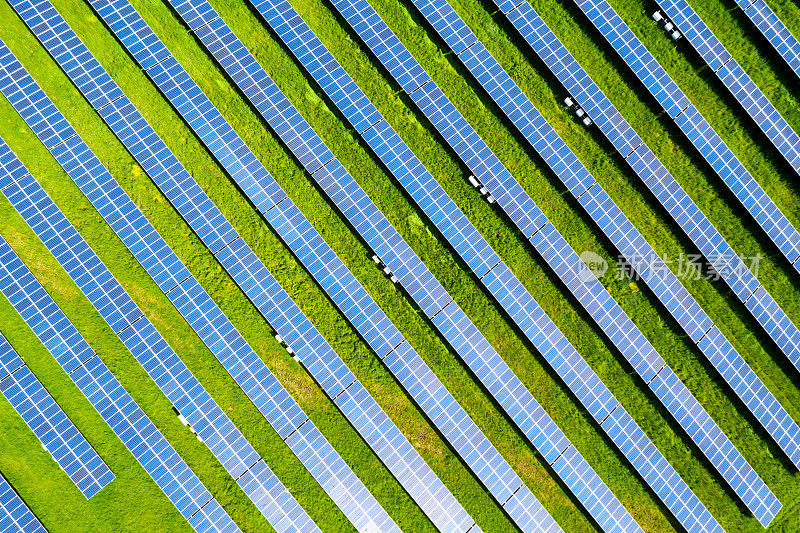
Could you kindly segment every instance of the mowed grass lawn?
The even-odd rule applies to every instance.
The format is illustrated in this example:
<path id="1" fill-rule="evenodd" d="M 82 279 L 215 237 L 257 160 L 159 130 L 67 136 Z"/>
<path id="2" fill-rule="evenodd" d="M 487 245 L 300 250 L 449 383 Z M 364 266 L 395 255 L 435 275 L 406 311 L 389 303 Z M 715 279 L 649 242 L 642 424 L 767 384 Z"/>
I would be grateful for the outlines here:
<path id="1" fill-rule="evenodd" d="M 243 0 L 211 2 L 646 531 L 666 532 L 680 529 L 671 516 L 289 53 Z M 325 0 L 293 0 L 294 6 L 498 252 L 728 532 L 762 529 L 531 247 L 467 182 L 468 172 Z M 83 0 L 54 0 L 60 12 L 484 531 L 514 531 L 514 526 Z M 596 526 L 398 287 L 391 284 L 368 258 L 372 255 L 164 2 L 133 0 L 134 5 L 566 532 L 595 531 Z M 274 340 L 270 328 L 4 0 L 0 1 L 0 35 L 228 316 L 404 531 L 433 531 L 432 525 L 312 379 Z M 5 300 L 0 296 L 0 329 L 118 477 L 88 502 L 38 444 L 6 400 L 0 400 L 0 468 L 50 531 L 189 531 L 189 527 Z M 206 348 L 4 98 L 0 98 L 0 133 L 323 531 L 347 531 L 353 528 Z M 602 38 L 569 0 L 542 0 L 532 4 L 738 252 L 761 257 L 759 278 L 796 324 L 800 324 L 799 278 Z M 5 198 L 0 199 L 0 231 L 140 405 L 244 531 L 269 530 L 271 527 L 207 449 L 176 418 L 169 403 Z M 371 2 L 578 252 L 590 250 L 613 262 L 618 253 L 409 3 L 395 0 Z M 673 259 L 697 251 L 595 129 L 582 128 L 561 104 L 567 93 L 487 0 L 455 0 L 451 3 L 656 249 Z M 643 284 L 606 275 L 603 283 L 785 505 L 769 531 L 800 531 L 800 478 L 779 449 Z M 674 45 L 649 17 L 655 4 L 613 0 L 612 3 L 797 228 L 800 227 L 799 179 L 684 42 Z M 795 420 L 800 420 L 800 377 L 721 280 L 688 280 L 684 283 Z M 798 81 L 730 0 L 694 0 L 692 3 L 797 132 L 800 130 Z M 800 36 L 800 6 L 792 0 L 771 0 L 781 19 Z"/>

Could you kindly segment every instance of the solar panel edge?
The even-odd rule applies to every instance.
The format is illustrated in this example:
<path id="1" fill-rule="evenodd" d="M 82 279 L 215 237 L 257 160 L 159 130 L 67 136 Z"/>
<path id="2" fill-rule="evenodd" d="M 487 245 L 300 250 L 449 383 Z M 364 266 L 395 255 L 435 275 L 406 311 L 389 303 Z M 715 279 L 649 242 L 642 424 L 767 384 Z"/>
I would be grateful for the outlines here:
<path id="1" fill-rule="evenodd" d="M 3 474 L 0 471 L 0 524 L 6 524 L 11 531 L 11 526 L 16 526 L 17 530 L 27 533 L 46 533 L 47 530 L 18 493 Z M 9 525 L 6 520 L 3 520 L 3 514 L 14 523 Z M 13 504 L 14 508 L 8 508 Z"/>

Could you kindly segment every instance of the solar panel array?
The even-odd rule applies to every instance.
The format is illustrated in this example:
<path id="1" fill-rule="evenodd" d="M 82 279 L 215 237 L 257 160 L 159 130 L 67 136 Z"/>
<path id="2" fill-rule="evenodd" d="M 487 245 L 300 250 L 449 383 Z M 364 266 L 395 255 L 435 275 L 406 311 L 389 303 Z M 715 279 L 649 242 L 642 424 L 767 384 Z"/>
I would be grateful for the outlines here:
<path id="1" fill-rule="evenodd" d="M 677 516 L 687 520 L 698 520 L 702 523 L 714 523 L 713 519 L 638 427 L 558 330 L 510 271 L 497 257 L 493 262 L 490 248 L 419 162 L 396 135 L 386 134 L 387 130 L 393 133 L 390 126 L 380 119 L 375 126 L 363 132 L 365 138 L 444 234 L 491 292 L 553 365 L 568 384 L 572 384 L 582 402 L 599 421 L 607 420 L 609 412 L 614 411 L 615 418 L 626 431 L 616 431 L 611 437 L 656 489 L 661 497 L 670 503 Z M 359 121 L 357 109 L 363 107 L 367 101 L 354 92 L 357 88 L 344 79 L 345 73 L 332 65 L 332 60 L 323 61 L 328 69 L 336 68 L 332 77 L 337 85 L 320 82 L 354 125 Z M 349 99 L 336 100 L 340 92 L 336 87 L 348 87 L 342 91 L 350 94 Z M 518 388 L 513 395 L 519 395 L 524 388 Z M 479 370 L 475 374 L 486 375 L 486 370 Z M 310 57 L 302 54 L 304 61 L 311 61 Z M 353 106 L 348 101 L 359 102 L 359 106 Z M 512 415 L 521 411 L 512 407 Z M 485 276 L 490 271 L 494 271 L 495 276 Z M 379 132 L 372 137 L 373 129 Z M 318 79 L 325 80 L 321 73 Z M 643 463 L 641 457 L 648 457 Z"/>
<path id="2" fill-rule="evenodd" d="M 608 99 L 557 39 L 532 8 L 522 6 L 509 13 L 509 17 L 534 50 L 545 62 L 585 110 L 668 212 L 714 267 L 740 300 L 795 366 L 800 370 L 800 332 L 740 258 Z M 605 1 L 578 3 L 592 22 L 602 33 L 662 104 L 679 101 L 668 95 L 680 91 L 677 87 L 621 19 Z M 783 425 L 785 421 L 777 420 L 769 425 Z M 672 113 L 679 113 L 680 109 L 676 106 Z"/>
<path id="3" fill-rule="evenodd" d="M 290 49 L 328 94 L 369 145 L 427 213 L 449 225 L 440 228 L 461 251 L 466 262 L 479 270 L 483 264 L 483 274 L 499 262 L 499 258 L 458 209 L 360 90 L 287 1 L 256 3 L 255 7 L 278 33 Z M 571 444 L 513 372 L 481 334 L 454 301 L 432 317 L 434 324 L 518 426 L 551 464 L 558 461 L 557 472 L 601 526 L 607 529 L 619 527 L 628 531 L 637 527 L 630 515 L 576 450 L 566 453 Z M 432 199 L 431 194 L 439 199 L 440 204 L 449 203 L 443 208 L 451 214 L 448 219 Z M 428 192 L 432 187 L 413 186 L 429 180 L 437 187 L 436 192 Z M 428 272 L 423 264 L 419 271 Z M 464 235 L 472 235 L 472 243 Z"/>
<path id="4" fill-rule="evenodd" d="M 2 474 L 0 474 L 0 531 L 10 533 L 15 531 L 27 533 L 46 533 L 46 530 Z"/>
<path id="5" fill-rule="evenodd" d="M 696 108 L 626 25 L 606 2 L 583 1 L 578 3 L 638 77 L 728 187 L 767 234 L 796 270 L 800 270 L 800 235 L 792 225 Z M 537 40 L 536 33 L 541 25 L 531 14 L 532 21 L 524 21 L 533 9 L 515 9 L 511 1 L 497 3 L 504 7 L 503 11 L 511 10 L 508 15 L 513 24 L 532 40 Z M 582 80 L 575 80 L 573 84 L 580 84 Z"/>
<path id="6" fill-rule="evenodd" d="M 228 533 L 239 532 L 238 528 L 225 511 L 122 386 L 4 239 L 0 235 L 0 290 L 76 385 L 191 526 L 198 532 L 217 531 Z M 8 185 L 8 176 L 28 174 L 15 158 L 11 173 L 0 174 L 0 185 Z M 8 151 L 5 143 L 0 142 L 3 154 L 0 160 L 6 164 Z"/>
<path id="7" fill-rule="evenodd" d="M 795 37 L 764 0 L 735 0 L 738 5 L 794 72 L 800 78 L 800 41 Z"/>
<path id="8" fill-rule="evenodd" d="M 180 359 L 100 260 L 30 174 L 7 187 L 3 192 L 134 356 L 193 429 L 266 517 L 289 528 L 294 527 L 294 517 L 300 526 L 311 522 L 293 499 L 241 433 Z M 151 277 L 166 291 L 176 286 L 189 275 L 179 262 L 182 271 L 168 268 L 169 256 L 162 256 L 166 245 L 99 161 L 66 121 L 6 47 L 0 54 L 0 89 L 86 195 L 100 205 L 99 210 L 119 236 L 138 253 L 147 254 Z M 287 505 L 278 505 L 278 498 Z"/>
<path id="9" fill-rule="evenodd" d="M 444 528 L 452 527 L 460 531 L 475 526 L 474 522 L 374 400 L 280 286 L 247 245 L 234 233 L 233 241 L 211 248 L 221 263 L 279 334 L 292 348 L 299 358 L 387 466 L 420 504 L 434 522 Z M 131 7 L 119 2 L 113 5 L 106 3 L 96 6 L 115 31 L 122 31 L 124 35 L 132 35 L 127 27 L 129 21 L 136 25 L 136 31 L 144 33 L 146 27 Z M 160 64 L 173 73 L 183 70 L 172 57 Z M 169 78 L 163 71 L 158 70 L 164 77 Z M 221 220 L 215 220 L 215 224 L 222 224 Z"/>
<path id="10" fill-rule="evenodd" d="M 1 333 L 0 335 L 0 391 L 33 432 L 44 447 L 87 499 L 92 497 L 115 478 L 114 474 L 87 441 Z"/>
<path id="11" fill-rule="evenodd" d="M 725 337 L 714 323 L 616 204 L 549 124 L 506 72 L 471 31 L 446 0 L 415 0 L 416 5 L 460 60 L 471 72 L 529 143 L 542 157 L 659 299 L 745 404 L 779 444 L 796 465 L 800 466 L 800 428 Z"/>
<path id="12" fill-rule="evenodd" d="M 755 513 L 760 514 L 781 506 L 776 498 L 696 399 L 654 349 L 527 194 L 433 81 L 418 78 L 425 71 L 410 55 L 405 59 L 398 59 L 398 52 L 407 50 L 365 0 L 338 0 L 334 4 L 389 71 L 483 184 L 565 284 L 626 358 L 640 376 L 732 488 L 736 490 Z M 403 73 L 415 73 L 415 82 Z"/>
<path id="13" fill-rule="evenodd" d="M 270 371 L 192 275 L 173 288 L 162 287 L 184 317 L 280 435 L 323 486 L 358 529 L 377 527 L 386 532 L 396 528 L 391 519 Z M 170 200 L 180 204 L 180 211 L 195 228 L 218 248 L 223 245 L 222 240 L 231 238 L 232 228 L 217 209 L 203 209 L 214 205 L 124 95 L 103 107 L 101 113 L 112 129 L 135 154 L 145 170 L 153 175 Z M 103 86 L 109 93 L 119 89 L 49 2 L 38 2 L 35 9 L 47 19 L 46 23 L 32 10 L 22 12 L 23 19 L 40 34 L 52 36 L 44 45 L 51 50 L 56 42 L 69 42 L 71 46 L 62 48 L 58 60 L 64 66 L 72 65 L 70 76 L 81 83 L 81 89 L 93 104 L 104 102 L 102 94 L 92 89 Z M 129 241 L 134 254 L 148 270 L 157 264 L 165 264 L 167 272 L 184 268 L 179 259 L 166 245 L 161 246 L 158 260 L 142 252 L 134 241 Z M 294 501 L 288 493 L 281 496 L 286 510 L 284 517 L 293 516 L 292 529 L 316 528 L 302 509 L 294 509 Z M 143 216 L 135 206 L 130 212 L 118 216 Z M 314 443 L 315 453 L 307 453 L 310 443 Z M 282 519 L 275 516 L 274 524 Z"/>
<path id="14" fill-rule="evenodd" d="M 558 528 L 528 489 L 401 334 L 286 195 L 281 191 L 282 200 L 276 205 L 268 202 L 257 204 L 268 220 L 288 244 L 403 385 L 501 504 L 513 499 L 508 507 L 517 510 L 513 517 L 522 527 Z M 238 171 L 238 181 L 256 184 L 260 190 L 281 190 L 229 125 L 205 98 L 191 109 L 192 94 L 199 95 L 199 89 L 176 64 L 170 71 L 171 78 L 154 75 L 154 79 L 169 96 L 217 158 L 233 174 Z M 138 156 L 142 162 L 152 161 L 150 153 Z M 257 192 L 250 196 L 255 201 L 267 198 Z M 165 153 L 166 147 L 155 146 L 153 152 Z M 137 16 L 140 35 L 146 28 Z M 185 82 L 174 86 L 176 74 Z M 214 130 L 203 127 L 209 122 L 214 122 Z M 133 20 L 133 14 L 127 17 L 127 25 Z M 220 214 L 212 217 L 215 221 L 223 218 Z M 122 25 L 111 22 L 115 30 Z M 181 98 L 182 105 L 174 98 Z M 223 137 L 226 143 L 218 142 Z"/>
<path id="15" fill-rule="evenodd" d="M 547 522 L 547 527 L 553 527 L 552 520 L 521 481 L 455 400 L 352 275 L 288 197 L 272 209 L 272 205 L 262 207 L 273 226 L 323 285 L 326 290 L 421 406 L 502 504 L 514 497 L 513 504 L 520 508 L 516 518 L 524 520 L 523 524 Z M 270 189 L 279 188 L 237 135 L 216 111 L 206 112 L 203 121 L 212 120 L 218 127 L 210 133 L 195 122 L 196 130 L 210 149 L 225 147 L 234 153 L 236 157 L 228 157 L 230 152 L 214 152 L 218 159 L 229 169 L 255 169 L 261 174 L 256 181 Z M 137 158 L 146 164 L 154 153 L 168 153 L 160 141 L 152 142 Z M 196 85 L 184 86 L 184 94 L 189 93 Z M 240 160 L 246 156 L 254 164 L 246 165 Z M 194 115 L 184 107 L 181 111 L 189 118 Z M 227 146 L 216 142 L 221 136 L 227 140 Z M 179 93 L 167 89 L 173 98 Z M 217 221 L 222 215 L 210 217 Z M 201 104 L 196 109 L 208 107 Z"/>
<path id="16" fill-rule="evenodd" d="M 800 176 L 800 138 L 782 116 L 705 23 L 685 0 L 660 0 L 659 4 L 668 16 L 721 81 L 730 91 L 795 171 Z M 798 256 L 793 255 L 795 262 Z"/>

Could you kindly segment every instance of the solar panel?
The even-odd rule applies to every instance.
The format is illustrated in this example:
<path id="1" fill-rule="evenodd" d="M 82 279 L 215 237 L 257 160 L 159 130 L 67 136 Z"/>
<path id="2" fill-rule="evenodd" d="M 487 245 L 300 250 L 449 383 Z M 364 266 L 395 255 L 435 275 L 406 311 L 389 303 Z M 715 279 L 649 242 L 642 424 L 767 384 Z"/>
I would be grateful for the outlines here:
<path id="1" fill-rule="evenodd" d="M 620 153 L 668 212 L 711 263 L 722 278 L 739 298 L 797 368 L 800 369 L 800 332 L 760 284 L 754 275 L 643 141 L 634 151 L 619 149 Z M 595 120 L 602 132 L 611 140 L 620 131 L 634 131 L 597 86 L 542 22 L 534 22 L 532 8 L 526 18 L 518 18 L 518 26 L 524 28 L 536 24 L 542 37 L 528 41 L 538 54 L 554 58 L 553 71 L 566 86 L 572 78 L 581 78 L 585 88 L 574 94 L 575 98 L 586 110 L 588 115 L 594 120 L 600 106 L 612 120 L 605 122 Z M 591 20 L 604 34 L 629 65 L 638 70 L 644 63 L 658 65 L 614 11 L 605 3 L 590 10 L 588 3 L 582 5 L 587 14 L 592 13 Z M 784 433 L 779 429 L 769 430 L 787 452 L 797 464 L 797 450 L 792 441 L 794 432 L 778 417 Z M 743 376 L 748 384 L 753 385 L 755 397 L 747 394 L 751 401 L 761 396 L 758 385 L 751 377 Z M 756 416 L 770 427 L 775 424 L 761 413 Z M 637 57 L 648 58 L 641 61 L 628 54 L 627 50 L 637 50 Z M 551 44 L 549 48 L 540 47 L 539 43 L 545 40 Z M 703 342 L 716 335 L 713 329 Z M 644 76 L 640 77 L 645 83 L 654 78 Z M 687 108 L 690 115 L 696 112 L 692 106 Z M 740 384 L 732 385 L 737 390 L 743 388 Z M 668 78 L 663 70 L 657 67 L 658 71 Z M 758 291 L 759 298 L 751 298 Z M 721 345 L 723 353 L 729 350 Z M 630 42 L 621 47 L 620 42 Z"/>
<path id="2" fill-rule="evenodd" d="M 535 498 L 527 498 L 528 489 L 418 355 L 300 212 L 290 199 L 284 199 L 276 206 L 259 204 L 266 218 L 311 272 L 335 302 L 422 408 L 501 504 L 512 499 L 534 506 L 526 511 L 524 520 L 536 522 L 540 519 L 546 520 L 541 526 L 548 528 L 557 527 Z M 234 176 L 242 167 L 257 167 L 259 183 L 271 189 L 279 188 L 232 129 L 206 100 L 197 101 L 198 89 L 176 62 L 169 60 L 168 75 L 155 74 L 153 78 L 165 94 L 181 104 L 176 106 L 185 116 L 204 142 Z M 240 164 L 242 156 L 250 158 L 252 165 Z M 151 154 L 144 154 L 138 159 L 151 162 Z M 159 145 L 152 151 L 164 153 Z M 213 128 L 203 126 L 209 122 L 214 124 Z M 247 179 L 238 172 L 239 179 Z M 230 156 L 227 148 L 236 155 Z M 522 512 L 521 503 L 516 506 Z"/>
<path id="3" fill-rule="evenodd" d="M 415 0 L 415 4 L 448 44 L 461 62 L 465 65 L 531 145 L 542 157 L 659 299 L 746 405 L 795 463 L 800 467 L 800 428 L 733 347 L 660 257 L 586 168 L 520 89 L 445 0 Z M 607 120 L 603 117 L 597 120 L 604 123 L 605 130 L 613 123 L 621 124 L 619 119 Z M 608 102 L 606 115 L 617 112 Z M 577 62 L 569 61 L 576 68 L 580 68 Z"/>
<path id="4" fill-rule="evenodd" d="M 275 1 L 255 4 L 259 11 L 357 130 L 376 154 L 432 220 L 477 275 L 482 276 L 499 262 L 499 258 L 400 138 L 316 36 L 288 3 Z M 570 460 L 557 471 L 602 527 L 630 529 L 636 527 L 632 518 L 561 432 L 556 430 L 552 421 L 513 372 L 469 320 L 457 304 L 451 302 L 433 317 L 434 324 L 518 426 L 551 464 L 569 451 Z"/>
<path id="5" fill-rule="evenodd" d="M 782 116 L 700 17 L 685 0 L 663 0 L 658 3 L 668 16 L 712 70 L 733 95 L 781 154 L 793 168 L 800 175 L 800 138 Z"/>
<path id="6" fill-rule="evenodd" d="M 35 180 L 29 174 L 2 191 L 48 248 L 128 349 L 233 478 L 237 480 L 263 460 L 194 376 Z M 137 255 L 146 254 L 147 262 L 158 274 L 151 277 L 158 282 L 189 272 L 172 256 L 165 254 L 166 244 L 79 137 L 75 136 L 51 150 L 57 160 L 91 200 L 106 196 L 99 211 Z M 259 467 L 264 475 L 258 480 L 261 486 L 248 485 L 252 490 L 248 495 L 266 517 L 272 517 L 275 525 L 286 521 L 290 529 L 296 526 L 288 515 L 298 510 L 298 505 L 270 470 Z M 0 50 L 0 88 L 24 118 L 30 120 L 34 110 L 43 108 L 40 98 L 27 107 L 18 99 L 21 93 L 45 95 L 4 45 Z M 316 529 L 312 522 L 300 513 L 298 525 Z M 286 509 L 278 505 L 278 497 L 288 498 Z M 40 131 L 41 125 L 28 121 L 35 133 Z"/>
<path id="7" fill-rule="evenodd" d="M 800 269 L 800 235 L 747 170 L 644 46 L 606 2 L 585 0 L 577 3 L 609 41 L 683 132 L 723 181 L 755 219 L 795 269 Z M 530 7 L 512 11 L 508 16 L 511 21 L 533 37 L 532 23 L 527 19 L 538 17 Z M 724 61 L 725 53 L 717 51 L 715 65 Z"/>
<path id="8" fill-rule="evenodd" d="M 4 239 L 0 235 L 0 290 L 76 385 L 190 525 L 198 532 L 215 531 L 231 533 L 240 531 L 237 526 L 113 375 Z"/>
<path id="9" fill-rule="evenodd" d="M 46 533 L 46 530 L 40 522 L 13 488 L 2 474 L 0 474 L 0 531 L 7 532 L 17 531 L 27 533 Z"/>
<path id="10" fill-rule="evenodd" d="M 284 439 L 297 430 L 306 435 L 316 431 L 314 425 L 196 280 L 190 276 L 174 287 L 162 286 L 172 302 L 276 430 Z M 207 241 L 218 248 L 225 244 L 216 244 L 236 233 L 217 209 L 203 209 L 214 205 L 125 96 L 111 103 L 104 105 L 101 114 L 129 148 L 133 149 L 146 171 L 153 174 L 169 199 L 181 205 L 180 211 Z M 379 504 L 323 437 L 319 443 L 319 457 L 300 454 L 300 449 L 293 450 L 335 501 L 356 525 L 377 527 L 385 531 L 396 527 Z M 62 40 L 72 43 L 72 51 L 83 58 L 84 69 L 100 74 L 105 72 L 65 23 L 56 23 Z M 183 269 L 180 261 L 169 248 L 161 247 L 159 262 L 154 260 L 137 247 L 131 250 L 148 270 L 157 262 Z M 48 4 L 40 3 L 37 8 L 47 5 L 50 9 L 41 9 L 50 21 L 63 20 Z M 24 19 L 41 30 L 48 25 L 38 23 L 37 16 L 25 11 Z M 78 80 L 87 80 L 74 70 L 71 74 Z M 300 509 L 296 517 L 306 519 L 307 515 Z M 136 209 L 121 217 L 141 214 Z M 295 528 L 310 527 L 310 524 L 293 524 Z M 66 64 L 70 64 L 69 56 L 61 55 Z M 285 516 L 294 515 L 294 511 L 288 508 Z"/>
<path id="11" fill-rule="evenodd" d="M 116 477 L 28 367 L 4 337 L 0 333 L 0 391 L 33 432 L 57 463 L 88 500 Z"/>
<path id="12" fill-rule="evenodd" d="M 699 210 L 586 73 L 551 32 L 529 5 L 509 13 L 509 18 L 514 18 L 516 26 L 539 56 L 547 59 L 548 66 L 572 93 L 591 118 L 599 117 L 596 124 L 611 141 L 624 137 L 626 141 L 614 145 L 664 206 L 714 264 L 717 269 L 739 295 L 745 290 L 745 283 L 754 291 L 759 283 Z M 797 434 L 794 423 L 788 415 L 782 415 L 780 405 L 770 403 L 770 395 L 715 327 L 693 338 L 703 352 L 714 350 L 709 359 L 718 368 L 729 383 L 791 457 L 796 457 L 797 449 L 791 442 Z M 610 32 L 629 31 L 619 17 L 610 18 L 611 8 L 604 2 L 602 7 L 589 8 L 589 2 L 580 5 L 596 25 L 625 57 L 630 60 L 631 51 L 643 49 L 641 43 L 622 46 L 623 39 L 612 38 Z M 659 77 L 642 78 L 651 87 L 661 87 L 659 94 L 662 102 L 671 102 L 670 106 L 678 108 L 689 103 L 672 81 L 664 74 L 669 83 L 653 81 Z M 642 70 L 648 61 L 630 61 L 631 68 Z M 758 509 L 758 503 L 743 489 L 737 493 L 744 498 L 751 498 L 751 504 Z M 676 300 L 673 307 L 680 313 L 686 305 Z M 770 521 L 770 511 L 761 517 Z M 743 373 L 729 371 L 741 367 Z"/>
<path id="13" fill-rule="evenodd" d="M 263 461 L 237 429 L 196 380 L 191 379 L 187 369 L 169 348 L 151 324 L 142 316 L 118 332 L 120 338 L 164 391 L 169 391 L 170 399 L 192 428 L 237 481 L 251 480 L 249 486 L 241 485 L 251 499 L 279 531 L 295 530 L 311 520 L 300 512 L 296 525 L 288 515 L 300 508 L 271 471 L 260 465 Z M 42 239 L 48 241 L 63 266 L 84 260 L 96 271 L 101 271 L 99 276 L 90 279 L 87 268 L 74 268 L 69 271 L 78 284 L 79 275 L 90 280 L 80 288 L 89 291 L 86 287 L 95 286 L 97 292 L 110 288 L 109 297 L 119 299 L 124 297 L 121 289 L 68 222 L 30 175 L 4 191 L 9 199 Z M 79 251 L 74 254 L 58 254 L 58 250 L 66 248 L 71 244 Z M 52 225 L 33 222 L 43 218 L 56 219 Z M 288 497 L 284 508 L 280 508 L 277 502 Z M 251 479 L 257 471 L 260 475 L 255 483 Z M 311 523 L 307 530 L 314 531 L 316 527 Z M 14 190 L 20 184 L 20 190 Z"/>
<path id="14" fill-rule="evenodd" d="M 297 308 L 243 241 L 237 237 L 215 251 L 224 266 L 290 346 L 296 347 L 295 353 L 340 407 L 356 394 L 362 394 L 357 409 L 344 412 L 396 476 L 428 509 L 433 520 L 447 527 L 469 527 L 474 523 L 418 454 L 360 384 L 355 382 L 354 376 Z M 301 445 L 300 439 L 289 437 L 292 442 Z M 335 489 L 336 496 L 341 497 L 341 489 Z M 259 284 L 252 284 L 253 279 L 259 279 Z M 363 523 L 363 517 L 358 517 L 358 523 Z M 354 516 L 359 511 L 350 509 Z M 380 524 L 373 524 L 380 529 Z"/>
<path id="15" fill-rule="evenodd" d="M 767 4 L 764 0 L 737 0 L 738 5 L 761 33 L 785 61 L 790 68 L 800 77 L 800 42 L 790 31 Z"/>
<path id="16" fill-rule="evenodd" d="M 672 402 L 668 392 L 654 386 L 655 378 L 669 367 L 613 299 L 513 177 L 434 82 L 430 81 L 416 88 L 406 87 L 409 95 L 504 210 L 624 356 L 709 460 L 732 487 L 749 486 L 754 490 L 740 492 L 755 511 L 764 506 L 771 509 L 781 505 L 696 399 L 680 381 L 672 384 L 686 402 Z M 335 5 L 384 65 L 393 60 L 384 53 L 388 49 L 397 49 L 403 45 L 365 0 L 337 0 Z M 407 71 L 419 64 L 412 58 L 405 63 Z M 741 463 L 744 470 L 734 468 Z"/>

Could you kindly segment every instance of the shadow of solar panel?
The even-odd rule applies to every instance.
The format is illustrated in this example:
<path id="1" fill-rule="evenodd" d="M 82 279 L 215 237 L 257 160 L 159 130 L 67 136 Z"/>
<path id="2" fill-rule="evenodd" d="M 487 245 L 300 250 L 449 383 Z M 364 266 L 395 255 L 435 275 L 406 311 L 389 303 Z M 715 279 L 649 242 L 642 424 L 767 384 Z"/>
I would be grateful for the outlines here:
<path id="1" fill-rule="evenodd" d="M 0 363 L 5 371 L 0 371 L 0 391 L 33 432 L 44 447 L 87 499 L 92 497 L 116 477 L 28 367 L 22 361 L 6 339 L 0 333 Z"/>
<path id="2" fill-rule="evenodd" d="M 87 343 L 4 239 L 0 238 L 0 290 L 59 363 L 63 360 L 70 361 L 80 358 L 82 363 L 74 368 L 61 364 L 77 387 L 95 408 L 185 519 L 200 523 L 204 521 L 216 524 L 219 531 L 238 531 L 236 525 L 219 506 L 205 487 L 93 351 L 86 352 Z M 44 323 L 53 324 L 47 334 L 38 327 Z M 65 351 L 72 352 L 70 358 L 61 357 Z M 209 531 L 204 526 L 196 531 Z"/>
<path id="3" fill-rule="evenodd" d="M 0 474 L 0 531 L 19 531 L 27 533 L 46 533 L 46 530 L 25 503 L 8 482 L 5 477 Z"/>
<path id="4" fill-rule="evenodd" d="M 800 235 L 707 122 L 638 39 L 605 0 L 576 0 L 576 2 L 672 118 L 773 241 L 795 268 L 800 270 Z M 713 35 L 695 14 L 679 15 L 682 10 L 672 7 L 678 5 L 671 1 L 662 3 L 662 7 L 675 22 L 687 37 L 698 42 L 699 53 L 704 56 L 715 71 L 727 62 L 734 61 L 718 41 L 714 42 Z M 539 36 L 534 37 L 529 28 L 534 25 L 529 20 L 538 17 L 526 2 L 521 9 L 516 9 L 509 14 L 509 19 L 518 29 L 524 27 L 533 48 L 538 48 Z M 785 129 L 775 126 L 774 132 L 781 131 L 784 138 L 787 133 Z M 789 162 L 800 162 L 794 154 L 788 157 Z M 683 1 L 679 4 L 685 7 L 689 5 Z"/>
<path id="5" fill-rule="evenodd" d="M 711 69 L 727 88 L 795 171 L 800 175 L 800 138 L 763 93 L 689 4 L 684 0 L 664 0 L 659 3 L 668 16 Z M 800 47 L 795 39 L 795 44 Z"/>

